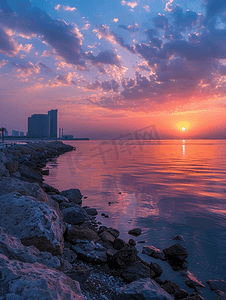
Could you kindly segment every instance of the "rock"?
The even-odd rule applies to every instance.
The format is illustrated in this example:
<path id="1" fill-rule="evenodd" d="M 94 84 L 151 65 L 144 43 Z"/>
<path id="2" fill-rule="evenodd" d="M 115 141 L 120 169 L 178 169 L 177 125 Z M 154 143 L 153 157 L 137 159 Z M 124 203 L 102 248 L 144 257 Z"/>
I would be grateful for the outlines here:
<path id="1" fill-rule="evenodd" d="M 45 176 L 49 175 L 49 169 L 43 169 L 45 170 L 41 170 L 41 174 L 43 175 L 47 175 Z"/>
<path id="2" fill-rule="evenodd" d="M 57 299 L 78 300 L 84 300 L 80 287 L 78 282 L 73 280 L 58 270 L 50 269 L 43 265 L 38 263 L 26 263 L 18 261 L 13 260 L 9 260 L 5 255 L 0 254 L 0 263 L 1 285 L 1 295 L 5 299 L 23 300 L 28 299 L 44 299 L 53 300 Z"/>
<path id="3" fill-rule="evenodd" d="M 68 276 L 72 279 L 77 281 L 82 285 L 88 278 L 90 274 L 90 268 L 87 266 L 81 264 L 74 266 L 68 273 L 67 271 L 67 276 Z"/>
<path id="4" fill-rule="evenodd" d="M 20 239 L 24 246 L 29 246 L 33 245 L 41 251 L 51 252 L 54 256 L 62 253 L 64 240 L 63 235 L 65 228 L 61 222 L 55 210 L 50 207 L 47 203 L 39 202 L 34 198 L 29 196 L 23 196 L 18 193 L 13 193 L 11 194 L 6 194 L 0 197 L 0 226 L 6 229 L 7 233 Z"/>
<path id="5" fill-rule="evenodd" d="M 150 266 L 150 270 L 154 271 L 155 275 L 155 277 L 160 277 L 163 272 L 163 271 L 160 265 L 154 262 L 151 262 Z"/>
<path id="6" fill-rule="evenodd" d="M 163 283 L 163 280 L 159 277 L 155 277 L 154 280 L 160 285 L 164 284 Z"/>
<path id="7" fill-rule="evenodd" d="M 100 234 L 101 239 L 105 242 L 110 241 L 108 242 L 114 243 L 115 237 L 108 232 L 109 231 L 105 231 Z"/>
<path id="8" fill-rule="evenodd" d="M 67 190 L 60 192 L 60 195 L 66 197 L 71 202 L 73 202 L 77 204 L 81 204 L 82 202 L 82 195 L 79 189 L 71 189 Z"/>
<path id="9" fill-rule="evenodd" d="M 45 192 L 53 192 L 58 195 L 59 194 L 59 190 L 45 183 L 42 183 L 41 186 Z"/>
<path id="10" fill-rule="evenodd" d="M 6 156 L 5 155 L 1 150 L 0 152 L 0 163 L 1 163 L 5 164 L 7 160 Z"/>
<path id="11" fill-rule="evenodd" d="M 226 293 L 226 282 L 223 280 L 208 280 L 207 282 L 210 287 L 211 290 L 218 290 L 222 292 Z"/>
<path id="12" fill-rule="evenodd" d="M 185 299 L 182 300 L 204 300 L 204 298 L 197 294 L 193 295 L 190 295 L 190 297 L 188 297 Z"/>
<path id="13" fill-rule="evenodd" d="M 125 247 L 126 246 L 126 242 L 124 240 L 117 238 L 115 238 L 113 245 L 113 247 L 117 250 L 119 250 Z"/>
<path id="14" fill-rule="evenodd" d="M 75 262 L 77 258 L 77 256 L 75 252 L 67 248 L 64 248 L 63 250 L 63 254 L 61 255 L 61 259 L 62 258 L 67 261 L 71 264 Z"/>
<path id="15" fill-rule="evenodd" d="M 31 157 L 31 156 L 26 155 L 22 155 L 18 160 L 19 165 L 20 164 L 22 164 L 26 161 L 29 161 Z"/>
<path id="16" fill-rule="evenodd" d="M 16 192 L 21 194 L 21 195 L 34 197 L 38 201 L 44 202 L 48 203 L 48 198 L 44 191 L 42 190 L 38 184 L 39 183 L 31 183 L 22 181 L 19 179 L 9 177 L 11 178 L 1 178 L 0 183 L 0 196 L 9 193 Z"/>
<path id="17" fill-rule="evenodd" d="M 133 229 L 128 231 L 128 234 L 132 235 L 137 237 L 138 236 L 140 235 L 142 231 L 141 230 L 140 228 L 135 228 Z"/>
<path id="18" fill-rule="evenodd" d="M 161 250 L 158 249 L 153 246 L 144 246 L 142 250 L 142 254 L 145 254 L 156 259 L 159 259 L 164 261 L 165 259 L 165 253 Z"/>
<path id="19" fill-rule="evenodd" d="M 220 292 L 218 292 L 218 298 L 215 300 L 226 300 L 226 293 Z"/>
<path id="20" fill-rule="evenodd" d="M 42 174 L 38 170 L 34 170 L 31 168 L 27 166 L 23 165 L 19 165 L 18 169 L 22 177 L 28 178 L 27 179 L 32 181 L 39 182 L 41 183 L 43 179 L 42 178 Z"/>
<path id="21" fill-rule="evenodd" d="M 101 250 L 93 243 L 95 242 L 90 242 L 86 240 L 78 240 L 76 245 L 73 245 L 72 248 L 77 254 L 79 257 L 81 259 L 85 261 L 98 264 L 101 263 L 106 263 L 107 261 L 107 256 L 106 251 L 102 249 Z"/>
<path id="22" fill-rule="evenodd" d="M 130 282 L 135 281 L 141 278 L 150 278 L 150 269 L 142 263 L 138 261 L 131 266 L 127 268 L 122 270 L 121 275 L 123 279 L 127 282 Z"/>
<path id="23" fill-rule="evenodd" d="M 37 170 L 37 166 L 34 162 L 25 160 L 23 163 L 24 167 L 25 166 L 31 167 L 30 168 L 35 170 L 36 168 Z"/>
<path id="24" fill-rule="evenodd" d="M 133 239 L 129 239 L 128 244 L 132 246 L 135 246 L 136 245 L 136 241 Z"/>
<path id="25" fill-rule="evenodd" d="M 181 289 L 177 290 L 174 294 L 175 299 L 177 300 L 187 298 L 188 294 L 184 289 Z"/>
<path id="26" fill-rule="evenodd" d="M 185 247 L 178 243 L 164 249 L 163 250 L 164 254 L 165 252 L 166 259 L 176 261 L 184 261 L 188 256 L 188 255 L 187 251 Z"/>
<path id="27" fill-rule="evenodd" d="M 144 278 L 146 279 L 140 279 L 124 286 L 123 287 L 118 289 L 116 293 L 114 300 L 130 300 L 134 299 L 141 300 L 148 300 L 152 299 L 161 300 L 173 300 L 173 298 L 164 290 L 153 280 Z"/>
<path id="28" fill-rule="evenodd" d="M 17 171 L 17 172 L 11 174 L 12 177 L 17 178 L 21 178 L 21 174 Z"/>
<path id="29" fill-rule="evenodd" d="M 6 162 L 5 165 L 5 166 L 8 170 L 10 174 L 16 172 L 18 169 L 18 162 L 13 160 L 10 160 Z"/>
<path id="30" fill-rule="evenodd" d="M 60 204 L 60 203 L 65 202 L 69 203 L 69 200 L 65 197 L 59 195 L 53 194 L 55 195 L 51 195 L 51 197 L 52 199 Z"/>
<path id="31" fill-rule="evenodd" d="M 99 239 L 99 237 L 97 233 L 93 230 L 89 228 L 85 227 L 86 228 L 73 225 L 69 225 L 67 228 L 66 234 L 65 236 L 66 240 L 74 244 L 78 241 L 76 240 L 85 240 L 97 242 Z"/>
<path id="32" fill-rule="evenodd" d="M 63 209 L 62 212 L 64 219 L 65 222 L 73 225 L 77 225 L 89 220 L 88 214 L 86 213 L 84 209 L 83 209 L 78 205 L 74 204 L 75 206 Z"/>
<path id="33" fill-rule="evenodd" d="M 115 229 L 109 227 L 108 229 L 107 227 L 107 231 L 116 238 L 118 238 L 118 237 L 120 234 L 119 230 Z"/>
<path id="34" fill-rule="evenodd" d="M 174 236 L 172 240 L 174 240 L 185 241 L 184 237 L 181 235 L 177 235 L 175 236 Z"/>
<path id="35" fill-rule="evenodd" d="M 1 232 L 0 237 L 0 253 L 6 256 L 10 259 L 18 260 L 23 262 L 34 263 L 36 262 L 41 263 L 51 268 L 59 268 L 60 264 L 60 262 L 58 258 L 51 255 L 51 253 L 47 252 L 40 252 L 37 248 L 33 247 L 35 246 L 25 247 L 18 238 L 8 235 L 5 229 L 1 228 L 0 231 Z"/>
<path id="36" fill-rule="evenodd" d="M 96 209 L 94 208 L 86 207 L 88 208 L 84 208 L 84 209 L 86 212 L 88 214 L 92 216 L 96 216 L 98 213 Z"/>
<path id="37" fill-rule="evenodd" d="M 3 176 L 8 177 L 9 175 L 9 171 L 8 171 L 3 163 L 0 163 L 0 178 Z"/>
<path id="38" fill-rule="evenodd" d="M 168 292 L 166 293 L 173 294 L 179 290 L 179 287 L 177 283 L 171 282 L 170 283 L 166 283 L 161 287 L 166 291 Z"/>
<path id="39" fill-rule="evenodd" d="M 205 287 L 205 285 L 200 281 L 198 281 L 198 280 L 191 272 L 187 271 L 179 271 L 179 272 L 184 280 L 187 286 L 192 288 L 199 287 Z"/>
<path id="40" fill-rule="evenodd" d="M 110 261 L 110 265 L 115 268 L 126 268 L 134 264 L 138 259 L 137 252 L 136 248 L 128 245 L 127 244 L 124 248 L 118 251 L 111 257 Z"/>

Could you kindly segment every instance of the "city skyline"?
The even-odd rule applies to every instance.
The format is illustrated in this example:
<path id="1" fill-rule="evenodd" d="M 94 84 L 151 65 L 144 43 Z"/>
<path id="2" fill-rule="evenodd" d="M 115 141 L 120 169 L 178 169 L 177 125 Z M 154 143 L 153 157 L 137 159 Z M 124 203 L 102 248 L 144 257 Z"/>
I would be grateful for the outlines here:
<path id="1" fill-rule="evenodd" d="M 226 63 L 226 28 L 226 4 L 219 0 L 184 1 L 180 0 L 158 1 L 151 0 L 115 1 L 95 1 L 87 0 L 75 3 L 71 0 L 50 1 L 40 0 L 5 0 L 0 2 L 0 35 L 2 43 L 0 45 L 0 96 L 1 106 L 0 117 L 1 125 L 10 131 L 15 129 L 26 132 L 27 124 L 26 120 L 34 111 L 38 114 L 43 114 L 54 106 L 59 112 L 58 119 L 59 127 L 67 129 L 67 133 L 79 137 L 88 137 L 92 139 L 107 139 L 155 124 L 161 138 L 226 138 Z"/>

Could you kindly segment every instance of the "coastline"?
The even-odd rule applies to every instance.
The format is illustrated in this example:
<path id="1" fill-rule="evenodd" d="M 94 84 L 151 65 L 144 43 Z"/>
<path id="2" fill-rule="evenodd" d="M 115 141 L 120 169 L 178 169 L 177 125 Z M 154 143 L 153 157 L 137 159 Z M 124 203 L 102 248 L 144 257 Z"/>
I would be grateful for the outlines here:
<path id="1" fill-rule="evenodd" d="M 3 263 L 5 272 L 9 271 L 15 275 L 17 271 L 8 266 L 14 261 L 30 264 L 32 254 L 33 264 L 40 263 L 39 270 L 45 265 L 48 269 L 48 262 L 53 261 L 49 270 L 44 269 L 42 278 L 38 278 L 38 281 L 47 279 L 49 272 L 62 279 L 61 286 L 69 279 L 71 288 L 64 286 L 62 299 L 134 299 L 126 297 L 135 293 L 146 294 L 150 298 L 139 298 L 143 299 L 151 299 L 151 293 L 157 293 L 160 299 L 204 299 L 200 295 L 203 284 L 188 274 L 186 258 L 188 254 L 185 248 L 178 241 L 173 246 L 160 250 L 152 246 L 144 246 L 142 253 L 167 262 L 176 270 L 180 272 L 188 286 L 195 290 L 189 295 L 169 280 L 161 281 L 162 268 L 156 263 L 147 264 L 137 256 L 136 243 L 132 238 L 127 243 L 119 238 L 118 230 L 97 224 L 95 217 L 97 212 L 94 208 L 82 207 L 82 194 L 77 188 L 61 192 L 43 182 L 43 175 L 48 175 L 48 170 L 44 170 L 46 163 L 55 157 L 69 151 L 76 150 L 71 146 L 65 145 L 61 142 L 42 142 L 23 145 L 18 144 L 0 150 L 0 202 L 2 206 L 2 219 L 1 223 L 3 240 L 10 240 L 15 242 L 16 247 L 11 247 L 9 252 L 9 246 L 0 247 L 1 259 Z M 23 265 L 22 275 L 29 281 L 29 287 L 32 282 L 27 275 L 27 271 L 31 266 Z M 23 218 L 24 211 L 35 214 L 40 212 L 35 221 L 25 214 L 29 219 Z M 48 285 L 46 292 L 51 296 L 47 299 L 57 299 L 55 293 L 52 297 L 52 290 Z M 24 253 L 23 258 L 15 254 L 19 248 Z M 5 285 L 9 287 L 14 292 L 13 284 L 5 281 Z M 30 246 L 36 247 L 36 255 L 31 251 Z M 2 292 L 4 297 L 10 293 L 6 289 Z M 43 252 L 48 258 L 39 259 Z M 14 228 L 12 228 L 12 221 L 17 218 Z M 9 216 L 9 207 L 16 207 L 17 209 L 11 209 Z M 81 290 L 78 284 L 73 281 L 78 280 L 81 286 Z M 32 276 L 37 280 L 37 272 Z M 30 288 L 30 298 L 34 290 Z M 137 229 L 132 235 L 138 234 Z M 217 293 L 222 297 L 222 291 Z M 30 299 L 23 297 L 17 299 Z M 175 238 L 180 242 L 180 237 Z M 29 294 L 29 288 L 25 287 Z M 99 285 L 103 286 L 102 290 Z"/>

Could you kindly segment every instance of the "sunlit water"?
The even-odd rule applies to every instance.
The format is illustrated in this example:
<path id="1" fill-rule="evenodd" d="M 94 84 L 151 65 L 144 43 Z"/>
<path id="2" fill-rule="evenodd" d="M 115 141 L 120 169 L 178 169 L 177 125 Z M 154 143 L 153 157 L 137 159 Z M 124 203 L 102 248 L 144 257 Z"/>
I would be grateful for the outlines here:
<path id="1" fill-rule="evenodd" d="M 146 245 L 153 245 L 158 248 L 162 249 L 176 242 L 171 239 L 177 235 L 183 235 L 185 241 L 181 243 L 187 248 L 189 255 L 188 260 L 189 266 L 188 270 L 192 273 L 208 287 L 204 291 L 205 299 L 216 299 L 216 294 L 210 291 L 205 280 L 212 279 L 226 279 L 226 140 L 188 140 L 184 141 L 164 140 L 159 144 L 152 141 L 141 146 L 140 141 L 127 141 L 122 145 L 108 141 L 71 141 L 66 142 L 76 147 L 76 151 L 64 154 L 49 164 L 50 175 L 45 177 L 47 183 L 61 190 L 72 188 L 79 188 L 84 196 L 89 197 L 83 200 L 83 205 L 94 207 L 98 209 L 99 213 L 97 218 L 102 224 L 120 229 L 120 237 L 126 240 L 132 237 L 126 232 L 135 227 L 141 227 L 142 233 L 135 241 L 147 240 Z M 177 281 L 182 287 L 189 291 L 181 279 L 177 272 L 172 271 L 166 262 L 157 261 L 164 269 L 163 279 L 171 279 Z M 141 254 L 142 258 L 149 262 L 153 259 Z M 109 219 L 104 218 L 100 215 L 103 212 L 109 215 Z M 138 244 L 138 249 L 141 253 L 143 244 Z"/>

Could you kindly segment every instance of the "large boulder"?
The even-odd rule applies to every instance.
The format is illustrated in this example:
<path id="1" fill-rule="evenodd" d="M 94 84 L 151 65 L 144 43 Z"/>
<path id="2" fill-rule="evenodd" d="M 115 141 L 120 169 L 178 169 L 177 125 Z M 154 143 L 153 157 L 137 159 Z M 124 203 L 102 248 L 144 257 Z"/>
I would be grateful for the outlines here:
<path id="1" fill-rule="evenodd" d="M 164 261 L 165 259 L 165 254 L 162 250 L 158 249 L 153 246 L 144 246 L 142 250 L 142 254 L 145 254 L 156 259 L 160 259 Z"/>
<path id="2" fill-rule="evenodd" d="M 81 227 L 73 225 L 68 225 L 65 237 L 66 240 L 73 244 L 74 244 L 78 241 L 76 240 L 84 240 L 93 241 L 95 242 L 99 240 L 99 237 L 97 233 L 93 230 L 87 227 Z"/>
<path id="3" fill-rule="evenodd" d="M 141 233 L 142 232 L 140 228 L 135 228 L 133 229 L 128 231 L 128 234 L 138 237 Z"/>
<path id="4" fill-rule="evenodd" d="M 74 204 L 73 207 L 69 207 L 62 210 L 63 217 L 65 222 L 69 224 L 76 225 L 77 225 L 89 220 L 90 219 L 88 215 L 83 208 L 82 208 L 78 205 Z"/>
<path id="5" fill-rule="evenodd" d="M 141 278 L 150 278 L 150 268 L 145 265 L 141 262 L 138 261 L 131 266 L 127 268 L 122 270 L 121 275 L 123 279 L 127 282 L 130 282 L 135 281 Z"/>
<path id="6" fill-rule="evenodd" d="M 115 297 L 114 300 L 133 300 L 131 299 L 148 300 L 152 299 L 159 300 L 171 300 L 175 299 L 171 296 L 157 284 L 154 280 L 148 279 L 144 278 L 146 279 L 140 279 L 122 287 L 122 288 L 118 289 Z"/>
<path id="7" fill-rule="evenodd" d="M 185 247 L 178 243 L 164 249 L 163 250 L 164 254 L 165 252 L 166 259 L 174 261 L 183 261 L 188 257 L 188 253 Z"/>
<path id="8" fill-rule="evenodd" d="M 0 162 L 0 179 L 3 175 L 5 177 L 9 176 L 9 173 L 5 166 L 3 162 Z"/>
<path id="9" fill-rule="evenodd" d="M 54 255 L 62 254 L 64 242 L 63 234 L 65 230 L 65 226 L 60 220 L 55 210 L 46 203 L 42 202 L 38 202 L 35 198 L 28 196 L 23 196 L 18 193 L 12 193 L 10 194 L 6 194 L 0 197 L 0 226 L 6 229 L 6 231 L 11 235 L 20 238 L 22 243 L 26 246 L 30 246 L 33 245 L 41 251 L 45 251 L 50 252 Z"/>
<path id="10" fill-rule="evenodd" d="M 34 263 L 36 262 L 41 263 L 51 268 L 59 268 L 60 266 L 60 262 L 58 258 L 54 256 L 54 257 L 48 252 L 41 252 L 36 248 L 33 246 L 27 247 L 23 245 L 19 239 L 10 235 L 9 236 L 5 230 L 6 229 L 0 228 L 0 253 L 6 256 L 10 259 L 18 260 L 23 262 Z"/>
<path id="11" fill-rule="evenodd" d="M 18 168 L 19 171 L 22 177 L 24 177 L 33 182 L 40 182 L 40 184 L 43 180 L 41 172 L 40 172 L 37 170 L 35 170 L 25 165 L 21 165 L 21 163 Z"/>
<path id="12" fill-rule="evenodd" d="M 110 265 L 115 268 L 122 268 L 126 269 L 128 267 L 133 265 L 138 259 L 137 252 L 138 252 L 135 247 L 128 245 L 125 246 L 125 247 L 118 251 L 114 254 L 113 255 L 110 260 Z"/>
<path id="13" fill-rule="evenodd" d="M 26 263 L 14 260 L 10 260 L 4 255 L 0 254 L 0 263 L 1 285 L 1 295 L 4 299 L 11 300 L 21 300 L 40 299 L 53 300 L 57 299 L 78 300 L 84 300 L 80 287 L 79 283 L 73 280 L 58 270 L 50 269 L 43 265 L 38 263 Z"/>
<path id="14" fill-rule="evenodd" d="M 21 194 L 22 195 L 35 197 L 37 201 L 45 202 L 48 203 L 48 198 L 46 194 L 40 187 L 37 183 L 31 183 L 23 181 L 19 179 L 13 178 L 9 177 L 11 178 L 1 178 L 0 183 L 0 196 L 9 193 L 16 192 Z"/>
<path id="15" fill-rule="evenodd" d="M 18 161 L 14 160 L 10 160 L 5 163 L 5 167 L 6 167 L 10 174 L 13 173 L 17 172 L 18 168 Z"/>
<path id="16" fill-rule="evenodd" d="M 70 190 L 65 190 L 61 192 L 60 191 L 60 195 L 66 197 L 71 202 L 73 202 L 77 204 L 82 204 L 82 199 L 83 195 L 81 193 L 79 189 L 68 189 Z"/>
<path id="17" fill-rule="evenodd" d="M 0 163 L 1 163 L 5 164 L 7 160 L 6 156 L 4 155 L 6 154 L 1 151 L 0 152 Z"/>

